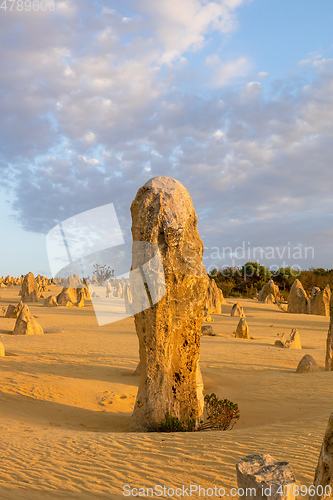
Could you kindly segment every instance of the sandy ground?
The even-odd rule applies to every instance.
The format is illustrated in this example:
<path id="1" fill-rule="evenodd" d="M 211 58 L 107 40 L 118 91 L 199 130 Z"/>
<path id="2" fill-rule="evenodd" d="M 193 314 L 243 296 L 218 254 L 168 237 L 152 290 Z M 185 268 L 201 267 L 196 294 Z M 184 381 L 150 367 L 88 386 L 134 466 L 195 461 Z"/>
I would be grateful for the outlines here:
<path id="1" fill-rule="evenodd" d="M 7 356 L 0 358 L 0 458 L 1 462 L 0 499 L 30 500 L 49 499 L 123 499 L 123 486 L 146 488 L 162 485 L 171 488 L 194 485 L 204 488 L 224 487 L 227 491 L 236 486 L 235 463 L 244 456 L 256 452 L 270 453 L 279 460 L 290 462 L 300 484 L 311 485 L 328 417 L 333 410 L 332 387 L 332 374 L 324 371 L 325 344 L 329 318 L 284 313 L 275 306 L 244 299 L 239 301 L 244 308 L 253 340 L 244 340 L 231 337 L 239 319 L 229 316 L 234 299 L 228 299 L 221 315 L 213 315 L 216 337 L 202 337 L 201 366 L 206 393 L 214 392 L 221 398 L 226 397 L 239 405 L 241 419 L 231 431 L 163 434 L 135 434 L 128 431 L 139 379 L 133 374 L 138 362 L 138 343 L 132 318 L 99 327 L 90 301 L 85 308 L 43 308 L 42 299 L 29 307 L 44 329 L 45 335 L 20 337 L 10 335 L 16 320 L 0 317 L 0 340 L 5 346 Z M 303 347 L 303 351 L 274 348 L 277 333 L 290 333 L 292 327 L 298 327 Z M 295 368 L 305 353 L 313 355 L 322 369 L 318 374 L 295 374 Z M 19 301 L 19 286 L 0 290 L 0 308 Z M 52 285 L 52 295 L 61 289 Z"/>

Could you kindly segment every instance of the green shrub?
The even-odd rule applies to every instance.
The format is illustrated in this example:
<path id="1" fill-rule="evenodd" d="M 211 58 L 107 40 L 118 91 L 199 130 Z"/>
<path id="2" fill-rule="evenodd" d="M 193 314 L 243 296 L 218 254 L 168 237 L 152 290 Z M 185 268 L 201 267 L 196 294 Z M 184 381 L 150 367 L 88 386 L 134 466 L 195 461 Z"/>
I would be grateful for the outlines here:
<path id="1" fill-rule="evenodd" d="M 165 419 L 157 425 L 154 431 L 161 432 L 187 432 L 207 430 L 222 430 L 224 431 L 232 428 L 240 417 L 239 412 L 238 405 L 233 403 L 227 399 L 220 399 L 213 393 L 209 395 L 206 395 L 204 399 L 207 418 L 206 422 L 202 421 L 197 427 L 195 419 L 189 419 L 183 424 L 177 417 L 173 417 L 168 411 L 165 415 Z"/>
<path id="2" fill-rule="evenodd" d="M 239 418 L 240 417 L 239 412 L 238 405 L 233 403 L 227 399 L 220 399 L 213 393 L 210 395 L 206 395 L 204 399 L 205 401 L 205 407 L 207 415 L 207 422 L 201 424 L 201 429 L 211 429 L 226 430 L 233 427 Z"/>
<path id="3" fill-rule="evenodd" d="M 183 424 L 177 417 L 173 417 L 169 412 L 167 412 L 164 419 L 161 423 L 157 425 L 156 430 L 158 432 L 188 432 L 195 431 L 195 419 L 189 419 Z"/>

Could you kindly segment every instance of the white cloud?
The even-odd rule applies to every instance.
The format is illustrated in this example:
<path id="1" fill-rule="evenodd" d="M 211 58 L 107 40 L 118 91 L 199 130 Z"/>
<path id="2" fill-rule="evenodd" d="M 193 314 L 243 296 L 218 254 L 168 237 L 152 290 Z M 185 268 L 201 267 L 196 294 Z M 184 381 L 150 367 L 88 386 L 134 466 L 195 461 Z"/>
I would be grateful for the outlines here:
<path id="1" fill-rule="evenodd" d="M 84 136 L 84 141 L 88 144 L 90 145 L 91 144 L 94 142 L 96 137 L 94 133 L 92 132 L 87 132 Z"/>
<path id="2" fill-rule="evenodd" d="M 215 131 L 213 135 L 216 138 L 214 139 L 220 140 L 224 138 L 225 134 L 223 131 L 219 130 Z"/>
<path id="3" fill-rule="evenodd" d="M 212 71 L 212 76 L 210 80 L 210 86 L 214 88 L 218 88 L 223 87 L 233 82 L 241 77 L 245 77 L 248 72 L 250 68 L 250 64 L 248 60 L 244 57 L 240 57 L 236 60 L 227 62 L 222 61 L 218 55 L 214 54 L 206 58 L 206 64 Z"/>
<path id="4" fill-rule="evenodd" d="M 264 79 L 268 78 L 269 74 L 266 72 L 259 72 L 258 74 L 258 78 L 260 79 Z"/>
<path id="5" fill-rule="evenodd" d="M 153 32 L 154 39 L 158 41 L 164 49 L 160 61 L 164 63 L 170 63 L 179 57 L 183 53 L 189 50 L 197 50 L 204 44 L 206 35 L 215 29 L 223 33 L 229 33 L 237 27 L 237 23 L 234 14 L 234 10 L 242 4 L 244 0 L 224 0 L 217 1 L 191 0 L 183 0 L 180 2 L 177 0 L 159 1 L 151 0 L 137 0 L 141 10 L 149 16 L 149 25 Z"/>
<path id="6" fill-rule="evenodd" d="M 4 52 L 0 64 L 0 98 L 2 151 L 1 164 L 4 175 L 11 179 L 17 217 L 26 229 L 44 232 L 60 219 L 104 203 L 116 202 L 125 227 L 129 228 L 128 209 L 137 189 L 149 178 L 156 175 L 168 175 L 178 178 L 189 190 L 200 216 L 200 223 L 211 243 L 239 237 L 270 243 L 282 238 L 327 241 L 323 235 L 330 223 L 331 203 L 331 170 L 333 122 L 333 70 L 331 61 L 317 55 L 310 57 L 311 80 L 301 87 L 297 75 L 271 89 L 271 96 L 264 95 L 259 81 L 268 75 L 251 71 L 251 61 L 243 56 L 227 61 L 217 54 L 211 54 L 199 68 L 204 77 L 198 93 L 187 89 L 183 71 L 187 71 L 189 86 L 194 68 L 185 52 L 199 50 L 215 29 L 225 33 L 235 28 L 234 11 L 242 2 L 236 0 L 209 2 L 194 0 L 174 1 L 139 0 L 136 4 L 142 15 L 133 15 L 128 23 L 122 22 L 121 8 L 94 17 L 92 3 L 83 2 L 81 12 L 74 0 L 71 4 L 64 2 L 59 16 L 46 16 L 42 25 L 29 16 L 14 41 L 12 33 L 15 23 L 10 28 L 1 20 L 0 41 Z M 237 231 L 232 233 L 231 219 L 237 222 Z M 161 69 L 161 61 L 168 61 L 172 66 Z M 234 82 L 238 83 L 237 92 L 228 86 Z M 177 75 L 185 86 L 178 86 Z M 207 79 L 212 91 L 207 90 Z"/>
<path id="7" fill-rule="evenodd" d="M 75 2 L 72 2 L 68 0 L 56 0 L 56 11 L 57 15 L 63 16 L 66 18 L 73 18 L 77 13 L 77 8 L 75 4 Z"/>

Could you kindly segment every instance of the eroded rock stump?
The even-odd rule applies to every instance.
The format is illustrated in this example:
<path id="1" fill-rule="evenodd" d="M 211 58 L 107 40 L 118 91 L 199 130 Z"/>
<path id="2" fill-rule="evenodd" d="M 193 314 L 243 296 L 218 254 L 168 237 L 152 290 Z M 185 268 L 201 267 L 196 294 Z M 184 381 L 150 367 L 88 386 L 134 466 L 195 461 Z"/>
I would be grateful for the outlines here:
<path id="1" fill-rule="evenodd" d="M 333 413 L 331 413 L 324 437 L 315 473 L 314 480 L 315 494 L 309 496 L 310 500 L 331 499 L 333 495 Z M 322 491 L 319 487 L 322 486 Z"/>
<path id="2" fill-rule="evenodd" d="M 178 418 L 184 423 L 190 418 L 198 422 L 203 410 L 203 385 L 198 362 L 200 345 L 201 329 L 209 282 L 202 260 L 203 244 L 197 229 L 197 217 L 189 193 L 178 181 L 167 177 L 156 177 L 147 182 L 138 192 L 131 206 L 133 246 L 132 254 L 131 283 L 136 330 L 139 340 L 140 362 L 140 378 L 137 398 L 131 424 L 131 431 L 142 431 L 153 430 L 165 417 L 167 412 Z M 140 279 L 142 280 L 147 294 L 140 292 Z M 161 290 L 165 292 L 161 299 Z"/>
<path id="3" fill-rule="evenodd" d="M 290 465 L 286 462 L 280 462 L 275 459 L 269 454 L 253 454 L 245 457 L 236 464 L 237 482 L 238 488 L 244 489 L 244 495 L 240 494 L 239 499 L 266 500 L 292 500 L 295 498 L 292 486 L 297 484 L 294 474 Z"/>

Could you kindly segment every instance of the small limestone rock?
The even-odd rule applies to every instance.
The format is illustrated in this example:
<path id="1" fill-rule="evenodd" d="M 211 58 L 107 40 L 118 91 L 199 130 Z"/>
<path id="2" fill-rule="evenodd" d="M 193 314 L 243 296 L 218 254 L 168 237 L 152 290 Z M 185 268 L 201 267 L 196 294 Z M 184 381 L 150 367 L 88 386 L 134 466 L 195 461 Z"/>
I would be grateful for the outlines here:
<path id="1" fill-rule="evenodd" d="M 275 341 L 275 345 L 279 347 L 291 349 L 302 349 L 300 337 L 298 332 L 296 328 L 292 329 L 292 330 L 288 339 L 287 340 L 284 333 L 282 336 L 282 340 L 279 340 Z"/>
<path id="2" fill-rule="evenodd" d="M 317 363 L 314 358 L 310 355 L 306 354 L 300 361 L 297 367 L 296 372 L 296 373 L 315 372 L 319 372 L 319 367 Z"/>
<path id="3" fill-rule="evenodd" d="M 211 325 L 205 325 L 201 327 L 201 332 L 203 336 L 215 336 L 215 334 Z"/>
<path id="4" fill-rule="evenodd" d="M 63 289 L 57 297 L 57 301 L 58 305 L 63 305 L 67 306 L 68 302 L 77 307 L 84 307 L 84 292 L 82 288 L 68 288 L 64 287 Z"/>
<path id="5" fill-rule="evenodd" d="M 243 309 L 240 305 L 238 301 L 237 303 L 232 306 L 232 308 L 230 316 L 242 317 L 244 318 L 246 317 L 244 313 Z"/>
<path id="6" fill-rule="evenodd" d="M 310 314 L 325 316 L 330 316 L 330 308 L 329 303 L 330 305 L 331 291 L 329 285 L 327 285 L 324 290 L 321 290 L 317 287 L 313 287 L 309 301 Z"/>
<path id="7" fill-rule="evenodd" d="M 300 337 L 298 332 L 297 329 L 293 328 L 291 332 L 290 337 L 291 338 L 287 339 L 284 345 L 285 348 L 294 349 L 302 349 Z"/>
<path id="8" fill-rule="evenodd" d="M 210 315 L 209 314 L 205 314 L 204 317 L 203 321 L 206 322 L 212 322 L 214 321 Z"/>
<path id="9" fill-rule="evenodd" d="M 260 291 L 258 295 L 258 299 L 259 301 L 267 303 L 272 304 L 276 303 L 280 298 L 280 293 L 278 285 L 276 285 L 272 279 L 271 279 L 263 287 Z"/>
<path id="10" fill-rule="evenodd" d="M 237 326 L 236 332 L 235 334 L 236 338 L 250 339 L 249 329 L 247 324 L 245 318 L 241 318 Z"/>
<path id="11" fill-rule="evenodd" d="M 266 297 L 263 302 L 267 304 L 275 304 L 276 302 L 276 300 L 273 294 L 269 293 Z"/>
<path id="12" fill-rule="evenodd" d="M 270 455 L 266 454 L 253 454 L 245 457 L 236 464 L 237 484 L 238 488 L 245 490 L 243 495 L 239 495 L 239 499 L 266 500 L 292 500 L 295 498 L 293 494 L 292 488 L 287 488 L 288 485 L 296 485 L 296 479 L 290 465 L 286 462 L 279 462 Z M 246 488 L 253 488 L 252 494 L 246 493 Z"/>
<path id="13" fill-rule="evenodd" d="M 301 282 L 297 279 L 296 279 L 293 284 L 291 288 L 288 300 L 288 312 L 290 313 L 303 314 L 307 314 L 309 311 L 309 302 L 308 297 L 303 287 Z"/>
<path id="14" fill-rule="evenodd" d="M 38 300 L 38 285 L 33 273 L 29 272 L 24 278 L 22 285 L 21 292 L 21 296 L 22 300 L 24 303 L 29 302 L 37 302 Z"/>
<path id="15" fill-rule="evenodd" d="M 31 314 L 27 305 L 25 305 L 22 309 L 16 321 L 13 333 L 13 335 L 35 335 L 44 333 L 42 328 L 36 320 Z"/>
<path id="16" fill-rule="evenodd" d="M 44 301 L 43 306 L 46 307 L 57 307 L 58 305 L 57 299 L 56 296 L 48 296 Z"/>
<path id="17" fill-rule="evenodd" d="M 112 285 L 108 282 L 106 286 L 106 297 L 111 297 L 109 298 L 113 297 L 113 289 Z"/>

